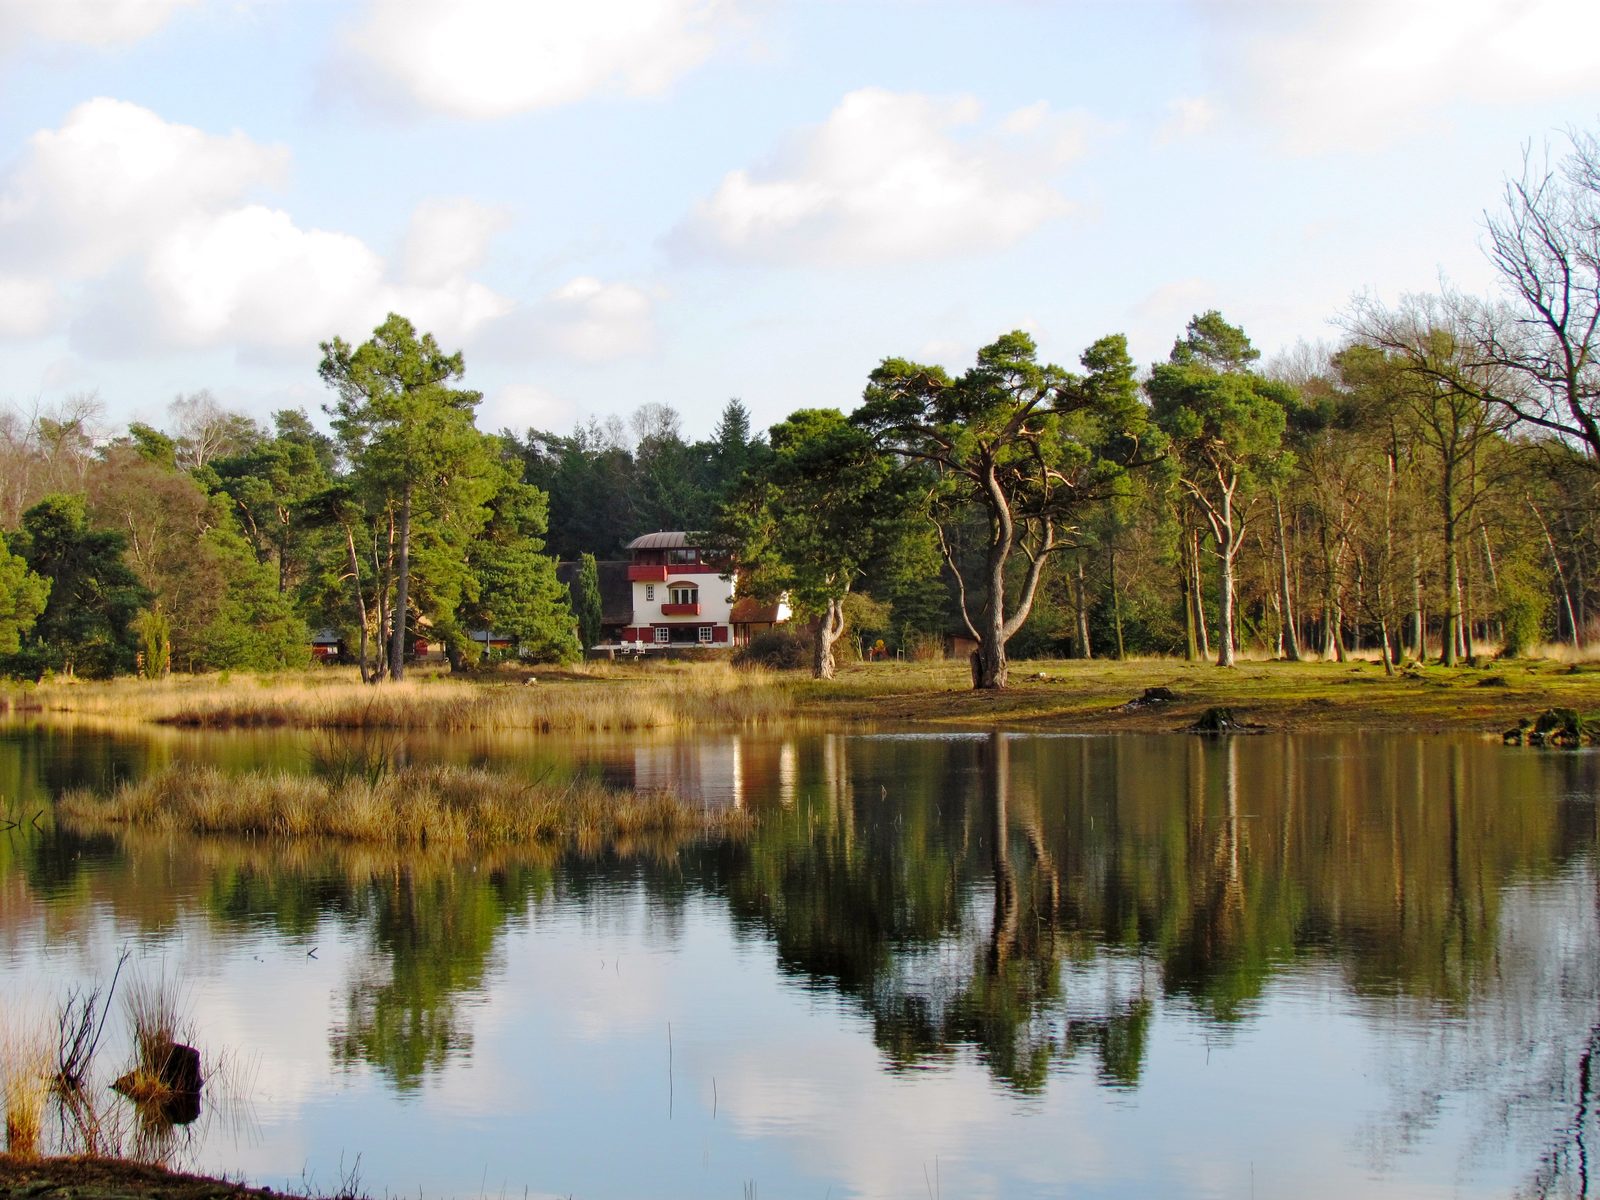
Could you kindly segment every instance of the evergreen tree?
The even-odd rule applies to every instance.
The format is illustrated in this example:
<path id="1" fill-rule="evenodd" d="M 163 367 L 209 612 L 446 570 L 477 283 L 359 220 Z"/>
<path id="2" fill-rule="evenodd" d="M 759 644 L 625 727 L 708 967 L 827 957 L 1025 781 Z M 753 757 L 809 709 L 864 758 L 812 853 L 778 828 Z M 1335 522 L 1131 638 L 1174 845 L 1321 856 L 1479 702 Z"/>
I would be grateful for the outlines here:
<path id="1" fill-rule="evenodd" d="M 117 532 L 92 528 L 81 496 L 57 495 L 46 498 L 23 514 L 20 531 L 7 540 L 31 571 L 49 582 L 48 600 L 31 629 L 20 634 L 21 648 L 9 659 L 8 673 L 35 675 L 48 671 L 63 671 L 104 678 L 133 669 L 138 644 L 132 625 L 138 610 L 149 602 L 150 594 L 122 558 L 128 540 Z"/>

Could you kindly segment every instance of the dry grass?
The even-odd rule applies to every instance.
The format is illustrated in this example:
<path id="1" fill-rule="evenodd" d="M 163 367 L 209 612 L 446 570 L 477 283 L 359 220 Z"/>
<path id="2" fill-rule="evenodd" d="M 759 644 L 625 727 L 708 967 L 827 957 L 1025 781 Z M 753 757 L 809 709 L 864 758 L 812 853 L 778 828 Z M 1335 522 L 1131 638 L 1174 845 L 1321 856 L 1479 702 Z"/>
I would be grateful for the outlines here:
<path id="1" fill-rule="evenodd" d="M 9 708 L 96 718 L 206 727 L 276 726 L 339 729 L 512 729 L 545 732 L 601 732 L 705 725 L 746 726 L 778 720 L 792 712 L 793 682 L 769 672 L 741 670 L 719 663 L 597 664 L 467 679 L 420 671 L 400 684 L 364 685 L 351 669 L 324 669 L 276 675 L 173 676 L 157 681 L 122 679 L 105 682 L 53 682 L 8 693 Z"/>
<path id="2" fill-rule="evenodd" d="M 3 1092 L 6 1151 L 15 1157 L 32 1158 L 40 1153 L 46 1112 L 51 1093 L 52 1044 L 48 1036 L 48 1025 L 42 1020 L 27 1020 L 21 1006 L 8 1003 L 0 1025 L 0 1088 Z"/>
<path id="3" fill-rule="evenodd" d="M 81 789 L 62 796 L 57 815 L 70 825 L 121 825 L 260 838 L 326 838 L 349 842 L 413 846 L 464 846 L 634 839 L 653 833 L 738 833 L 750 819 L 745 814 L 686 804 L 671 796 L 618 791 L 591 780 L 565 783 L 522 780 L 482 769 L 447 766 L 401 766 L 378 778 L 327 779 L 279 772 L 228 774 L 213 767 L 179 764 L 103 794 Z"/>

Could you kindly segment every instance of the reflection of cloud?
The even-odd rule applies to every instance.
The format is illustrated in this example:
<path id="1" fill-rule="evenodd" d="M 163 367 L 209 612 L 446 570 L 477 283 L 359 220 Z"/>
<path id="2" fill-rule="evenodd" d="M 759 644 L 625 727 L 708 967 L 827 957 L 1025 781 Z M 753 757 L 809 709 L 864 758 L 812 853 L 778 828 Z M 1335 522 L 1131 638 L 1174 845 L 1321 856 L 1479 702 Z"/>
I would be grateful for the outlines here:
<path id="1" fill-rule="evenodd" d="M 349 48 L 380 89 L 394 89 L 422 108 L 468 118 L 492 118 L 568 104 L 602 93 L 645 94 L 658 93 L 700 63 L 715 49 L 717 24 L 733 6 L 726 0 L 613 0 L 606 4 L 535 4 L 522 0 L 368 0 L 364 18 L 349 36 Z"/>
<path id="2" fill-rule="evenodd" d="M 868 88 L 847 94 L 822 124 L 801 136 L 768 168 L 731 171 L 673 235 L 680 245 L 737 258 L 789 261 L 872 262 L 925 259 L 1006 247 L 1072 207 L 1047 179 L 1081 153 L 1090 123 L 1080 115 L 1057 113 L 1042 103 L 1012 112 L 988 128 L 980 127 L 981 105 L 969 96 L 947 99 Z"/>

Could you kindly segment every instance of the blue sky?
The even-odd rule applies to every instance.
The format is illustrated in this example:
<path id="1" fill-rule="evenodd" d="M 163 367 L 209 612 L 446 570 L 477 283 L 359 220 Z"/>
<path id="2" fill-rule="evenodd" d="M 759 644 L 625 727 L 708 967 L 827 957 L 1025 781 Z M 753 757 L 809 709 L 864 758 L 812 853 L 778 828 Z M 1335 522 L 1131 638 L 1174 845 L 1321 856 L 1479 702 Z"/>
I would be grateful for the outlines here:
<path id="1" fill-rule="evenodd" d="M 468 384 L 484 392 L 481 426 L 556 429 L 656 400 L 678 408 L 688 435 L 707 434 L 728 397 L 740 396 L 763 428 L 800 406 L 854 406 L 868 370 L 891 354 L 961 366 L 1000 331 L 1025 327 L 1063 365 L 1103 333 L 1125 331 L 1141 364 L 1162 357 L 1190 314 L 1218 307 L 1268 352 L 1339 335 L 1331 321 L 1362 291 L 1390 300 L 1449 280 L 1473 292 L 1494 287 L 1479 246 L 1483 218 L 1528 144 L 1600 124 L 1600 6 L 1589 0 L 992 0 L 988 3 L 820 0 L 620 0 L 583 6 L 527 0 L 0 0 L 0 399 L 23 409 L 94 391 L 112 423 L 165 420 L 173 397 L 208 388 L 226 405 L 262 418 L 285 405 L 319 411 L 318 342 L 335 334 L 358 341 L 393 308 L 466 353 Z"/>

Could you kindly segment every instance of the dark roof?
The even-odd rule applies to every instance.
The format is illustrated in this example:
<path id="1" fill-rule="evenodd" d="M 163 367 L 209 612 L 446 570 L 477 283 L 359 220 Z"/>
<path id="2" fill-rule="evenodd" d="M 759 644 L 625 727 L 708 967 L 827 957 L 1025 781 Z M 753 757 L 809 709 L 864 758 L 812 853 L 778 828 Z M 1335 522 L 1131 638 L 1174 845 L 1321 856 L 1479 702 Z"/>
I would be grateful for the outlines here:
<path id="1" fill-rule="evenodd" d="M 596 565 L 601 599 L 601 622 L 606 625 L 629 625 L 632 621 L 632 587 L 627 574 L 630 563 L 626 561 L 598 561 Z M 576 586 L 581 563 L 574 561 L 558 563 L 556 577 L 570 589 L 574 608 L 577 602 Z"/>
<path id="2" fill-rule="evenodd" d="M 753 597 L 744 597 L 736 600 L 730 614 L 730 624 L 773 624 L 779 621 L 779 603 L 768 603 Z"/>
<path id="3" fill-rule="evenodd" d="M 625 548 L 630 551 L 645 550 L 691 548 L 700 548 L 704 542 L 704 534 L 679 531 L 660 531 L 640 536 L 629 542 Z"/>

